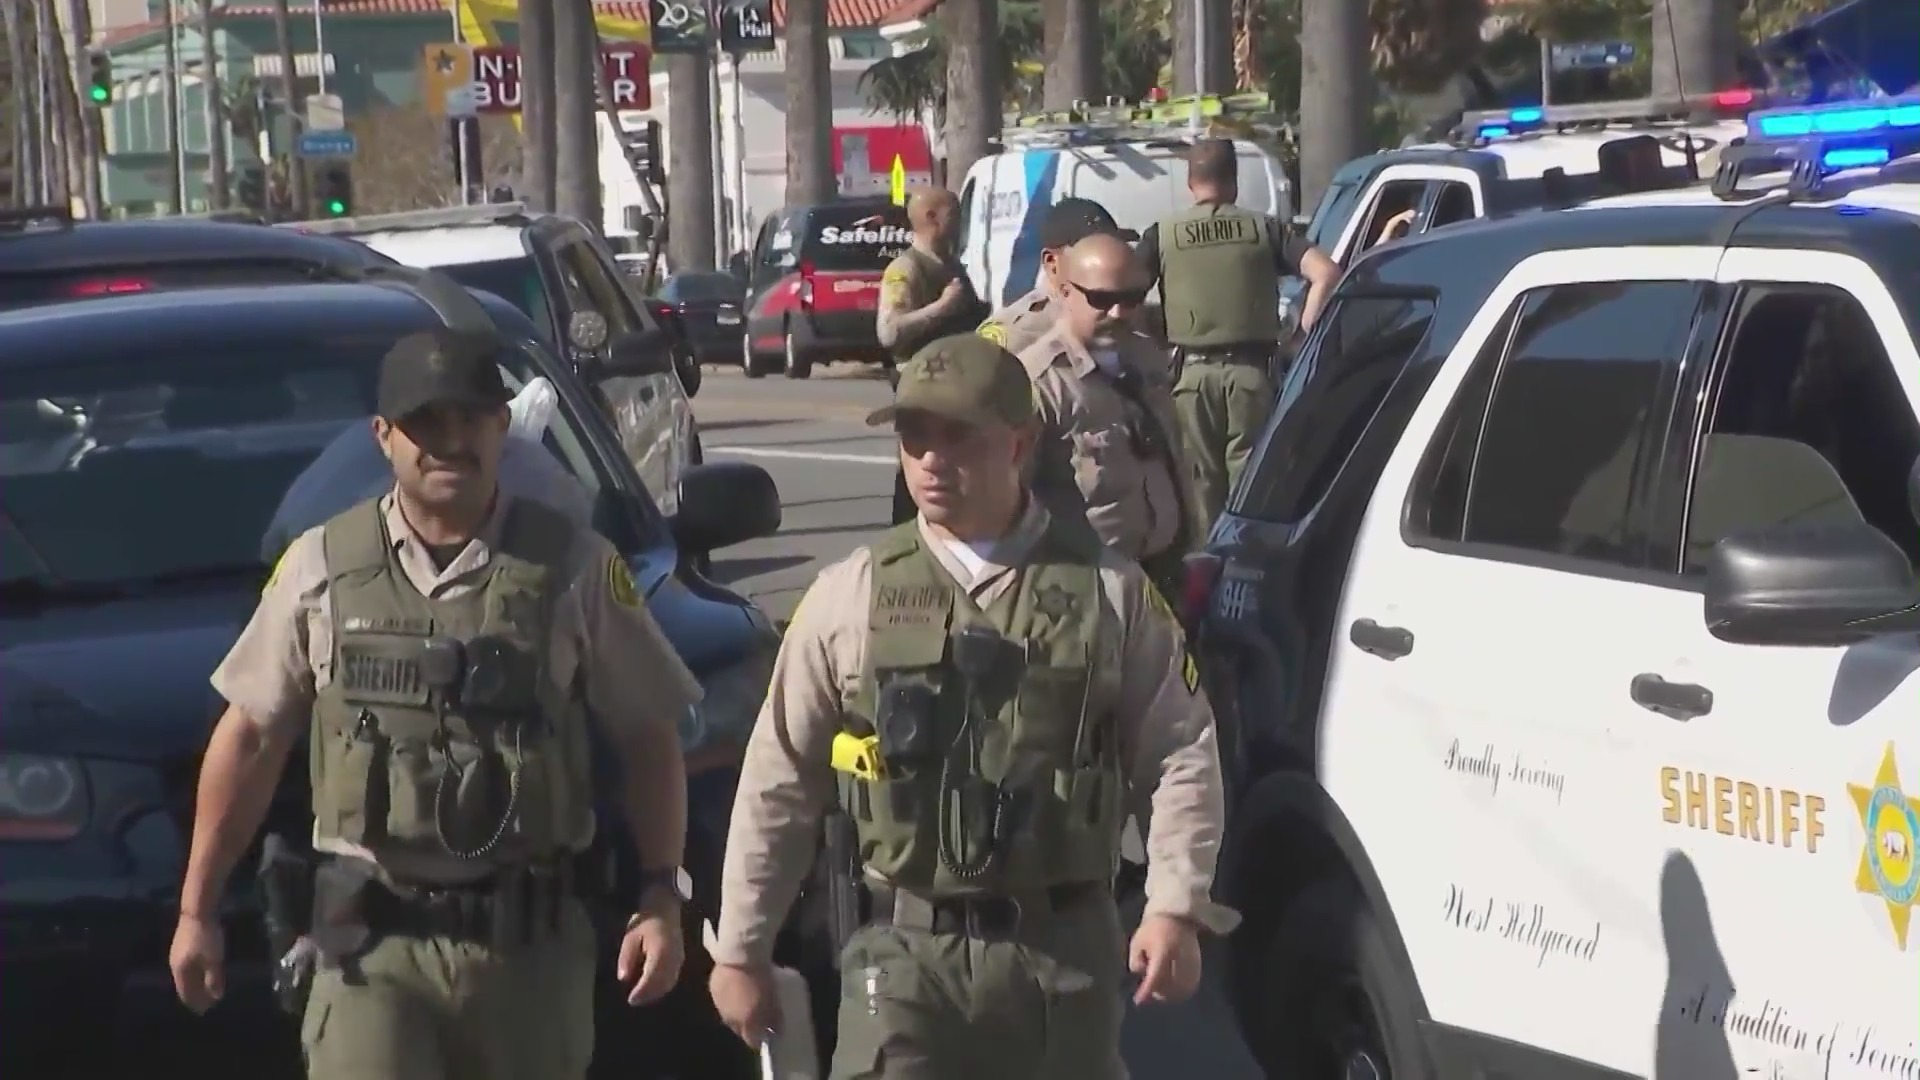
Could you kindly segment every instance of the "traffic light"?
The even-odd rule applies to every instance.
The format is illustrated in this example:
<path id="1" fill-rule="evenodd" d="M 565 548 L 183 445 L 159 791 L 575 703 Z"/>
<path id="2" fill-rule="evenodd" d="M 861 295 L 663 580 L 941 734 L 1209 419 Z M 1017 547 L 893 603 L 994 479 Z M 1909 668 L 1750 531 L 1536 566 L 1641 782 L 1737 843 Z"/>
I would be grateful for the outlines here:
<path id="1" fill-rule="evenodd" d="M 314 177 L 314 205 L 319 218 L 339 218 L 351 216 L 353 204 L 351 168 L 346 162 L 335 161 L 323 164 L 316 171 Z"/>
<path id="2" fill-rule="evenodd" d="M 657 187 L 665 184 L 665 161 L 662 152 L 662 128 L 659 121 L 648 118 L 638 130 L 628 132 L 626 145 L 630 163 L 635 172 L 644 182 Z"/>
<path id="3" fill-rule="evenodd" d="M 112 57 L 105 53 L 96 51 L 89 54 L 89 84 L 87 90 L 87 103 L 98 108 L 112 103 L 113 88 Z"/>
<path id="4" fill-rule="evenodd" d="M 265 165 L 255 163 L 239 165 L 235 180 L 235 196 L 241 206 L 263 216 L 267 214 L 267 178 Z"/>

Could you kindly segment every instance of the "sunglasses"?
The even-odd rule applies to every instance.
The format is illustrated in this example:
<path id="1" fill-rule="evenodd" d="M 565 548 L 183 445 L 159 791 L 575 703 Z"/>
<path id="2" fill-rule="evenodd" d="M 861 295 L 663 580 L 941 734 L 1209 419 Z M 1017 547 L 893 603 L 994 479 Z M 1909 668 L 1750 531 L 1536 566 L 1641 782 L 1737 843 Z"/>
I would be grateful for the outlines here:
<path id="1" fill-rule="evenodd" d="M 1085 297 L 1091 306 L 1098 310 L 1111 310 L 1117 308 L 1133 308 L 1143 305 L 1151 289 L 1146 288 L 1130 289 L 1094 289 L 1069 281 L 1068 285 Z"/>

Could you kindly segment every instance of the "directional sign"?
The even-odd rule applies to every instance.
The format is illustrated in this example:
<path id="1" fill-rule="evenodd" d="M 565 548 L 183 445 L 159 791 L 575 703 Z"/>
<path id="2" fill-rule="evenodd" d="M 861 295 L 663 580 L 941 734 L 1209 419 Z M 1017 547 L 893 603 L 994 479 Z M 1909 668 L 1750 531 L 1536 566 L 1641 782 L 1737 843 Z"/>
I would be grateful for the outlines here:
<path id="1" fill-rule="evenodd" d="M 722 50 L 735 54 L 770 52 L 776 51 L 775 29 L 771 9 L 771 0 L 722 0 L 720 28 Z"/>
<path id="2" fill-rule="evenodd" d="M 1626 41 L 1601 41 L 1560 44 L 1552 44 L 1550 50 L 1551 67 L 1556 71 L 1604 69 L 1632 64 L 1638 51 L 1633 43 Z"/>
<path id="3" fill-rule="evenodd" d="M 907 200 L 907 175 L 902 157 L 897 153 L 892 160 L 889 175 L 889 193 L 892 204 L 904 206 Z"/>
<path id="4" fill-rule="evenodd" d="M 350 132 L 343 130 L 309 131 L 301 133 L 296 148 L 297 156 L 303 159 L 353 157 L 357 149 L 356 140 Z"/>
<path id="5" fill-rule="evenodd" d="M 664 54 L 702 53 L 709 47 L 711 36 L 708 0 L 650 0 L 649 7 L 653 52 Z"/>

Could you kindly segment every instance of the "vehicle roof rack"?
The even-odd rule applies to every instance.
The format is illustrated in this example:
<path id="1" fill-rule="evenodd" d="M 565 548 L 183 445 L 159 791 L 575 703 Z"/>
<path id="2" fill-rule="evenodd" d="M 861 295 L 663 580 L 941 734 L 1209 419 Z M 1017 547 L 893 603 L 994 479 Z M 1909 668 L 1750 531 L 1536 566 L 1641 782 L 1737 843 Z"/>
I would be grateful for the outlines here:
<path id="1" fill-rule="evenodd" d="M 350 235 L 377 232 L 405 231 L 500 224 L 523 224 L 530 220 L 530 211 L 524 202 L 509 202 L 364 216 L 281 223 L 281 227 L 321 235 Z"/>
<path id="2" fill-rule="evenodd" d="M 1765 110 L 1747 117 L 1748 137 L 1724 152 L 1710 190 L 1718 198 L 1729 201 L 1747 200 L 1768 189 L 1743 189 L 1741 180 L 1785 171 L 1787 201 L 1806 200 L 1826 195 L 1832 175 L 1866 169 L 1880 170 L 1913 166 L 1920 151 L 1920 92 L 1896 98 L 1868 99 Z"/>
<path id="3" fill-rule="evenodd" d="M 1639 125 L 1678 121 L 1695 123 L 1740 118 L 1769 104 L 1767 98 L 1754 90 L 1738 89 L 1703 95 L 1598 102 L 1564 105 L 1527 105 L 1495 110 L 1476 110 L 1463 113 L 1448 139 L 1456 145 L 1477 145 L 1503 138 L 1620 124 Z"/>
<path id="4" fill-rule="evenodd" d="M 75 219 L 69 207 L 51 205 L 42 205 L 11 209 L 0 209 L 0 232 L 23 232 L 34 226 L 57 229 L 72 227 Z"/>
<path id="5" fill-rule="evenodd" d="M 1181 143 L 1195 134 L 1205 137 L 1247 137 L 1280 134 L 1292 131 L 1286 117 L 1274 111 L 1266 93 L 1253 92 L 1230 95 L 1190 95 L 1175 99 L 1129 102 L 1115 97 L 1098 104 L 1081 102 L 1066 110 L 1004 116 L 1002 134 L 997 141 L 1003 147 L 1093 145 L 1127 142 L 1164 140 Z M 1198 132 L 1192 126 L 1197 105 L 1202 123 Z"/>

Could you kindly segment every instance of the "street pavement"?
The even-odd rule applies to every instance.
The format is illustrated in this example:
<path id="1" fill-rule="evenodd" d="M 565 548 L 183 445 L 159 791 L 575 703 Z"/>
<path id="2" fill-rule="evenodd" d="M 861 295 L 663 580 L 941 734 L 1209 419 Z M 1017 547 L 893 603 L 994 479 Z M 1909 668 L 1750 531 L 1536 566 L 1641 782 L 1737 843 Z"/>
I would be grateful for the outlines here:
<path id="1" fill-rule="evenodd" d="M 757 601 L 775 619 L 787 618 L 820 570 L 888 527 L 896 461 L 890 431 L 866 427 L 865 416 L 891 399 L 890 387 L 877 368 L 864 364 L 817 368 L 812 380 L 744 379 L 735 368 L 709 367 L 694 403 L 707 461 L 738 460 L 760 465 L 775 479 L 783 501 L 783 525 L 778 535 L 716 554 L 712 568 L 717 579 Z M 1225 942 L 1207 943 L 1207 980 L 1193 1002 L 1130 1009 L 1122 1040 L 1131 1073 L 1138 1080 L 1198 1075 L 1213 1080 L 1258 1080 L 1261 1076 L 1239 1037 L 1220 980 Z M 1139 918 L 1136 902 L 1129 921 Z"/>

